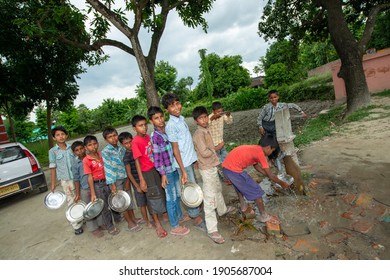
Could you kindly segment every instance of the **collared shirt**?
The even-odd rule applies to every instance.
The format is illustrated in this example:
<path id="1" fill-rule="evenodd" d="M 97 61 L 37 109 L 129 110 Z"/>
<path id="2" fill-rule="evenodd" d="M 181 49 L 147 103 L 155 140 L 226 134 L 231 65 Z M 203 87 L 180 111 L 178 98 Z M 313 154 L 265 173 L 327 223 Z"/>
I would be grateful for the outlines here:
<path id="1" fill-rule="evenodd" d="M 100 180 L 105 179 L 104 165 L 103 160 L 101 153 L 100 151 L 97 156 L 100 158 L 96 159 L 88 155 L 83 159 L 84 174 L 89 175 L 87 174 L 92 174 L 93 180 Z"/>
<path id="2" fill-rule="evenodd" d="M 215 150 L 213 141 L 209 130 L 198 125 L 196 130 L 193 136 L 193 141 L 198 158 L 198 165 L 201 170 L 209 169 L 216 166 L 220 164 L 219 158 Z"/>
<path id="3" fill-rule="evenodd" d="M 77 157 L 75 157 L 73 162 L 72 167 L 73 181 L 76 182 L 80 182 L 80 189 L 89 189 L 88 180 L 88 175 L 84 174 L 84 170 L 83 161 L 81 160 Z"/>
<path id="4" fill-rule="evenodd" d="M 147 133 L 146 135 L 147 136 L 143 137 L 136 135 L 134 138 L 132 142 L 132 150 L 134 159 L 135 159 L 139 158 L 139 162 L 141 167 L 141 171 L 144 172 L 150 171 L 154 167 L 153 158 L 153 150 L 152 152 L 153 147 L 151 142 L 150 137 Z"/>
<path id="5" fill-rule="evenodd" d="M 152 145 L 153 143 L 153 148 L 154 166 L 158 172 L 162 175 L 167 175 L 165 174 L 173 172 L 177 169 L 174 166 L 175 160 L 171 143 L 169 142 L 168 137 L 165 133 L 155 128 L 151 135 Z"/>
<path id="6" fill-rule="evenodd" d="M 194 147 L 191 134 L 183 116 L 176 117 L 171 114 L 165 129 L 167 135 L 170 142 L 174 142 L 178 143 L 179 148 L 181 157 L 184 167 L 187 167 L 194 163 L 197 159 L 196 153 Z M 179 168 L 178 162 L 175 162 L 174 167 Z"/>
<path id="7" fill-rule="evenodd" d="M 110 144 L 106 144 L 108 145 L 102 150 L 102 155 L 104 166 L 105 175 L 107 184 L 113 184 L 118 180 L 127 178 L 127 174 L 123 160 L 126 150 L 124 147 L 119 144 L 117 148 L 116 148 Z"/>
<path id="8" fill-rule="evenodd" d="M 224 123 L 229 124 L 233 123 L 233 118 L 231 114 L 228 117 L 226 114 L 215 120 L 211 121 L 211 117 L 215 115 L 213 113 L 209 115 L 209 130 L 211 134 L 213 140 L 214 146 L 216 146 L 221 143 L 223 142 L 223 135 Z"/>
<path id="9" fill-rule="evenodd" d="M 259 114 L 257 121 L 258 126 L 262 129 L 262 121 L 274 121 L 275 119 L 275 112 L 280 111 L 286 108 L 298 110 L 301 114 L 304 111 L 297 105 L 293 103 L 280 103 L 278 102 L 275 107 L 273 106 L 271 102 L 267 103 L 269 104 L 264 105 Z"/>
<path id="10" fill-rule="evenodd" d="M 69 144 L 66 144 L 66 149 L 61 149 L 57 144 L 49 150 L 49 168 L 56 168 L 56 175 L 58 180 L 69 180 L 73 179 L 72 171 L 71 168 L 74 157 L 74 155 Z"/>

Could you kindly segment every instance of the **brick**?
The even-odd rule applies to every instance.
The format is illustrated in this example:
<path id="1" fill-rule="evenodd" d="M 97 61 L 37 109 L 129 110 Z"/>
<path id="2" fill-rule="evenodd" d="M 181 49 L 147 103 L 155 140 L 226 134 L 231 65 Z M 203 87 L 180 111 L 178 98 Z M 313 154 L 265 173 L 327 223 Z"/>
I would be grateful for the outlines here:
<path id="1" fill-rule="evenodd" d="M 324 237 L 328 243 L 335 244 L 339 244 L 344 241 L 348 239 L 350 236 L 351 235 L 347 233 L 342 231 L 334 231 L 325 235 Z"/>
<path id="2" fill-rule="evenodd" d="M 273 224 L 269 222 L 266 223 L 267 231 L 270 235 L 272 235 L 278 237 L 283 237 L 283 235 L 281 233 L 281 229 L 280 224 Z"/>
<path id="3" fill-rule="evenodd" d="M 356 194 L 347 193 L 347 194 L 342 197 L 344 198 L 342 198 L 345 203 L 349 205 L 352 205 L 356 198 Z"/>
<path id="4" fill-rule="evenodd" d="M 320 228 L 324 228 L 328 226 L 329 226 L 329 222 L 327 221 L 320 221 L 319 224 Z"/>
<path id="5" fill-rule="evenodd" d="M 366 210 L 365 212 L 365 216 L 370 217 L 375 219 L 379 219 L 383 217 L 387 212 L 387 208 L 383 205 L 379 204 L 377 204 L 372 207 L 372 208 Z"/>
<path id="6" fill-rule="evenodd" d="M 353 213 L 349 211 L 348 212 L 344 212 L 341 216 L 342 217 L 350 220 L 354 220 L 353 215 L 354 217 L 354 213 Z"/>
<path id="7" fill-rule="evenodd" d="M 294 245 L 293 244 L 293 249 L 299 251 L 301 251 L 315 253 L 319 252 L 319 245 L 317 241 L 306 239 L 298 239 Z"/>
<path id="8" fill-rule="evenodd" d="M 345 212 L 340 216 L 342 217 L 351 220 L 358 220 L 364 211 L 362 208 L 358 207 L 353 207 L 355 208 L 351 208 L 350 211 Z"/>
<path id="9" fill-rule="evenodd" d="M 366 233 L 371 230 L 374 225 L 375 224 L 371 222 L 366 220 L 361 220 L 356 222 L 352 225 L 352 227 L 353 229 L 362 233 Z"/>
<path id="10" fill-rule="evenodd" d="M 361 207 L 365 208 L 369 208 L 372 204 L 373 200 L 372 196 L 369 196 L 371 195 L 364 193 L 360 193 L 355 202 L 355 205 Z"/>

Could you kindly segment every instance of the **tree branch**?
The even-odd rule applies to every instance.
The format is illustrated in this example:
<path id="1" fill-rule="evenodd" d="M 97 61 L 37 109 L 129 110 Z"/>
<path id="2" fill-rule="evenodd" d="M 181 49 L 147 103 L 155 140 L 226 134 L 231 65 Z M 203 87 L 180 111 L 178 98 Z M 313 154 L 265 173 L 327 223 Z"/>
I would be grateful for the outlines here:
<path id="1" fill-rule="evenodd" d="M 367 20 L 363 34 L 361 39 L 359 43 L 359 47 L 364 49 L 362 50 L 364 51 L 371 37 L 372 33 L 374 29 L 376 18 L 380 11 L 390 9 L 390 3 L 386 3 L 388 4 L 383 4 L 375 6 L 370 12 L 367 18 Z"/>
<path id="2" fill-rule="evenodd" d="M 73 41 L 68 39 L 64 37 L 60 37 L 59 40 L 63 42 L 72 46 L 80 48 L 87 51 L 101 51 L 102 46 L 113 46 L 118 48 L 134 56 L 135 56 L 134 51 L 132 48 L 121 42 L 115 40 L 107 39 L 101 39 L 97 41 L 95 41 L 92 45 L 88 44 L 85 44 Z"/>

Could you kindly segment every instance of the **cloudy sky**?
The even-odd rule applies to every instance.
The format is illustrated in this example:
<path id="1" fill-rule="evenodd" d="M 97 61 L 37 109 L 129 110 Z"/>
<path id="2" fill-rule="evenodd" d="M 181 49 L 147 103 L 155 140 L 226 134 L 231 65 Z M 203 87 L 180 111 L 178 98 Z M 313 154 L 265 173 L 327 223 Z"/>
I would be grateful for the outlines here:
<path id="1" fill-rule="evenodd" d="M 190 76 L 194 79 L 194 85 L 198 82 L 200 57 L 199 59 L 198 49 L 207 49 L 207 53 L 215 53 L 220 56 L 229 55 L 241 55 L 244 62 L 243 66 L 251 72 L 261 56 L 265 55 L 268 44 L 257 33 L 257 27 L 265 1 L 253 0 L 238 1 L 234 0 L 217 0 L 214 4 L 212 11 L 205 16 L 209 25 L 208 34 L 204 33 L 201 28 L 193 29 L 184 26 L 176 13 L 171 12 L 168 17 L 167 25 L 159 45 L 157 60 L 165 60 L 177 69 L 179 78 Z M 118 100 L 135 97 L 135 89 L 140 80 L 140 73 L 134 57 L 114 47 L 103 47 L 104 52 L 110 55 L 110 59 L 101 65 L 89 67 L 86 73 L 81 75 L 78 81 L 80 92 L 75 102 L 76 106 L 84 104 L 91 109 L 98 107 L 104 99 L 111 98 Z M 140 40 L 145 54 L 149 50 L 149 34 L 144 32 Z M 114 26 L 109 38 L 120 40 L 127 43 L 128 41 Z M 77 6 L 82 7 L 84 1 L 80 0 L 70 1 Z"/>

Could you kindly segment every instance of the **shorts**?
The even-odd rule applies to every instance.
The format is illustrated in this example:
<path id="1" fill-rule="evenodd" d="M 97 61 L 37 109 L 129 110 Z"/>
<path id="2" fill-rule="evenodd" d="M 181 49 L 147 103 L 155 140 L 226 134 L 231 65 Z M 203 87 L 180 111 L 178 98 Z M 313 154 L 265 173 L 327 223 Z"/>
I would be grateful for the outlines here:
<path id="1" fill-rule="evenodd" d="M 250 176 L 244 171 L 240 173 L 234 172 L 225 168 L 223 168 L 223 172 L 226 178 L 231 181 L 236 190 L 244 196 L 247 200 L 252 201 L 253 201 L 259 198 L 262 198 L 264 192 L 258 184 L 253 180 L 251 176 Z"/>
<path id="2" fill-rule="evenodd" d="M 133 186 L 134 194 L 136 203 L 138 207 L 142 207 L 147 206 L 147 202 L 146 193 L 143 192 L 139 193 L 134 185 Z"/>
<path id="3" fill-rule="evenodd" d="M 152 214 L 161 214 L 166 212 L 166 203 L 165 192 L 161 185 L 161 179 L 160 175 L 155 168 L 148 171 L 142 173 L 147 185 L 147 189 L 146 196 L 148 204 Z"/>

